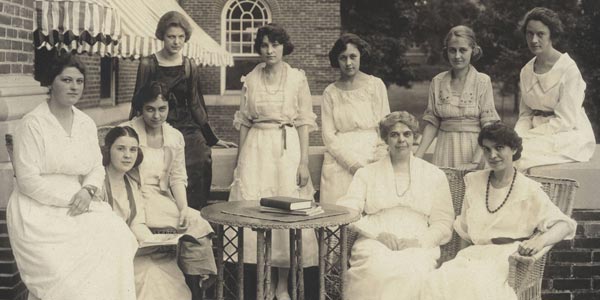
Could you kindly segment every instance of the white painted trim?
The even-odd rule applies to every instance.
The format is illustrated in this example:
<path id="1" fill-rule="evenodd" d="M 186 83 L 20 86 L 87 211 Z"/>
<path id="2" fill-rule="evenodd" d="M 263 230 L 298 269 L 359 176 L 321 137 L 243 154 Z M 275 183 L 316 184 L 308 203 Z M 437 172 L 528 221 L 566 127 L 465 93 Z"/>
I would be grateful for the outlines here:
<path id="1" fill-rule="evenodd" d="M 235 94 L 213 95 L 204 95 L 204 99 L 207 106 L 240 106 L 240 97 L 241 97 L 239 93 Z M 313 106 L 320 106 L 322 102 L 322 95 L 312 95 Z"/>

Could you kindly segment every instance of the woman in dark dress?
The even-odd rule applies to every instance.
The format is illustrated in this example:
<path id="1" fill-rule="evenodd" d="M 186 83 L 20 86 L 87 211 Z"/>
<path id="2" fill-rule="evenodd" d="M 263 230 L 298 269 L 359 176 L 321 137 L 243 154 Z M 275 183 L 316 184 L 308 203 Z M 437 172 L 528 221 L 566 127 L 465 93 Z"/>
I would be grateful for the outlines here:
<path id="1" fill-rule="evenodd" d="M 212 170 L 211 147 L 216 145 L 227 148 L 238 146 L 234 143 L 221 140 L 216 136 L 209 124 L 205 104 L 200 86 L 200 77 L 196 65 L 188 58 L 183 56 L 182 49 L 191 36 L 191 26 L 182 14 L 171 11 L 164 14 L 159 21 L 155 34 L 156 38 L 164 42 L 163 48 L 154 54 L 141 59 L 138 69 L 134 97 L 129 119 L 135 116 L 134 104 L 135 96 L 143 86 L 152 81 L 160 81 L 166 83 L 169 88 L 169 113 L 166 121 L 183 134 L 185 142 L 185 154 L 188 179 L 187 193 L 189 206 L 196 209 L 200 209 L 205 206 L 208 199 L 212 177 Z"/>

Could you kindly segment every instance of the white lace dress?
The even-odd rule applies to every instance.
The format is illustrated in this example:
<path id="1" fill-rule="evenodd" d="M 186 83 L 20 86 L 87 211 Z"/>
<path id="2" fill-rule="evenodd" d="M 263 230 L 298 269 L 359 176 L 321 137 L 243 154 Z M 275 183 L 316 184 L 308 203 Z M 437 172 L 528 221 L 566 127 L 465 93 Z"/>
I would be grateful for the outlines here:
<path id="1" fill-rule="evenodd" d="M 428 278 L 421 291 L 420 300 L 453 300 L 457 299 L 474 300 L 506 300 L 517 299 L 513 289 L 508 284 L 509 263 L 507 258 L 517 250 L 520 242 L 499 245 L 491 243 L 491 239 L 503 237 L 517 239 L 530 237 L 536 229 L 543 233 L 558 222 L 564 221 L 570 225 L 572 232 L 566 239 L 574 238 L 576 223 L 557 208 L 541 188 L 540 184 L 520 173 L 517 173 L 513 188 L 505 205 L 495 213 L 488 213 L 486 206 L 486 191 L 489 169 L 465 175 L 466 190 L 461 215 L 454 221 L 454 228 L 462 238 L 474 244 L 459 251 L 455 258 L 445 263 L 437 270 L 429 274 Z M 511 186 L 497 189 L 490 185 L 489 198 L 505 198 Z"/>
<path id="2" fill-rule="evenodd" d="M 306 78 L 303 71 L 292 68 L 286 63 L 282 86 L 276 87 L 266 87 L 262 79 L 264 63 L 261 63 L 251 72 L 246 77 L 239 111 L 235 114 L 234 125 L 238 130 L 242 125 L 249 128 L 245 142 L 241 146 L 230 194 L 229 201 L 258 201 L 261 197 L 278 196 L 286 196 L 313 199 L 315 191 L 309 178 L 307 185 L 301 188 L 296 184 L 296 176 L 300 160 L 300 146 L 298 133 L 295 127 L 308 126 L 310 132 L 316 128 L 316 116 L 312 111 L 312 99 Z M 289 267 L 289 232 L 285 230 L 272 230 L 272 265 L 278 267 Z M 313 230 L 303 230 L 303 266 L 314 266 L 318 264 L 316 237 Z M 256 263 L 256 232 L 246 229 L 244 233 L 244 261 L 250 263 Z"/>
<path id="3" fill-rule="evenodd" d="M 92 119 L 74 107 L 71 134 L 67 133 L 50 111 L 47 103 L 43 102 L 24 117 L 16 129 L 13 161 L 17 177 L 15 186 L 7 207 L 7 222 L 11 245 L 22 279 L 30 293 L 30 299 L 59 300 L 67 299 L 90 300 L 136 300 L 133 271 L 133 258 L 137 248 L 137 242 L 127 226 L 113 211 L 107 202 L 91 201 L 90 212 L 71 217 L 67 213 L 72 197 L 81 190 L 82 185 L 102 186 L 105 173 L 102 165 L 96 127 Z"/>
<path id="4" fill-rule="evenodd" d="M 536 74 L 533 69 L 535 58 L 528 62 L 521 71 L 520 78 L 521 97 L 519 118 L 514 130 L 523 138 L 523 149 L 522 156 L 517 165 L 521 170 L 536 166 L 572 162 L 584 162 L 589 160 L 595 151 L 596 143 L 592 127 L 583 107 L 586 85 L 576 64 L 565 52 L 554 65 L 551 70 L 543 74 Z M 538 113 L 540 111 L 553 114 L 545 116 Z"/>
<path id="5" fill-rule="evenodd" d="M 348 169 L 357 164 L 364 166 L 382 157 L 385 152 L 386 146 L 380 138 L 377 131 L 379 121 L 386 115 L 390 113 L 386 87 L 382 80 L 373 76 L 369 76 L 368 83 L 357 89 L 348 91 L 340 89 L 333 83 L 326 88 L 323 94 L 322 117 L 322 131 L 323 141 L 327 150 L 324 155 L 320 186 L 320 202 L 325 203 L 335 203 L 341 196 L 345 195 L 353 177 Z"/>

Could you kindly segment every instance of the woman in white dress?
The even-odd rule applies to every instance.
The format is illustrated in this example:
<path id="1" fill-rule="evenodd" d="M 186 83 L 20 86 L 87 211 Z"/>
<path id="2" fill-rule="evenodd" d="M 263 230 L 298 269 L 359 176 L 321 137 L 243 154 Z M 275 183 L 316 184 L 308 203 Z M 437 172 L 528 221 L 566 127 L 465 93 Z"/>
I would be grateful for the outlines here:
<path id="1" fill-rule="evenodd" d="M 133 271 L 133 259 L 137 246 L 135 238 L 122 220 L 113 213 L 111 208 L 106 202 L 92 201 L 93 197 L 102 184 L 105 175 L 94 121 L 74 106 L 82 96 L 85 79 L 85 67 L 79 59 L 69 54 L 64 54 L 48 65 L 48 77 L 42 80 L 42 85 L 50 87 L 49 98 L 23 117 L 15 132 L 13 163 L 16 175 L 16 183 L 7 208 L 7 222 L 11 245 L 22 279 L 29 291 L 29 299 L 59 300 L 68 299 L 93 300 L 132 300 L 136 298 Z"/>
<path id="2" fill-rule="evenodd" d="M 282 58 L 294 51 L 289 36 L 283 28 L 274 24 L 269 24 L 258 29 L 254 47 L 255 51 L 260 54 L 264 62 L 259 64 L 246 76 L 243 88 L 240 109 L 234 116 L 234 127 L 240 131 L 239 151 L 229 201 L 259 201 L 262 197 L 277 196 L 287 196 L 312 200 L 315 192 L 309 176 L 308 163 L 308 133 L 316 128 L 316 116 L 312 110 L 312 100 L 307 80 L 304 71 L 290 67 Z M 277 274 L 275 294 L 278 300 L 290 299 L 287 283 L 289 268 L 289 232 L 284 230 L 274 230 L 272 236 L 272 266 L 277 267 Z M 314 232 L 307 230 L 303 233 L 303 267 L 316 266 L 318 263 L 316 238 Z M 244 230 L 244 261 L 256 264 L 256 234 L 250 230 Z"/>
<path id="3" fill-rule="evenodd" d="M 451 237 L 454 213 L 449 186 L 445 174 L 435 166 L 412 155 L 412 143 L 418 131 L 418 123 L 415 117 L 406 112 L 393 112 L 384 118 L 379 125 L 382 138 L 386 140 L 390 155 L 357 171 L 346 195 L 336 203 L 362 212 L 362 218 L 348 227 L 353 230 L 360 234 L 351 251 L 350 268 L 345 279 L 344 299 L 369 300 L 412 300 L 417 298 L 421 285 L 428 273 L 435 269 L 440 255 L 440 245 L 447 243 Z"/>
<path id="4" fill-rule="evenodd" d="M 519 159 L 522 149 L 521 139 L 514 130 L 501 123 L 496 123 L 482 129 L 477 141 L 483 150 L 484 157 L 492 170 L 484 170 L 468 174 L 464 177 L 466 188 L 461 213 L 454 222 L 454 228 L 462 239 L 474 244 L 459 251 L 456 258 L 445 263 L 437 270 L 429 274 L 428 280 L 423 286 L 420 299 L 427 300 L 481 299 L 496 300 L 506 300 L 517 299 L 515 292 L 508 284 L 509 264 L 508 257 L 517 251 L 524 256 L 534 255 L 543 248 L 565 239 L 574 238 L 576 223 L 562 212 L 554 205 L 538 183 L 517 171 L 512 162 Z"/>
<path id="5" fill-rule="evenodd" d="M 369 45 L 357 35 L 346 33 L 337 40 L 329 53 L 329 57 L 331 66 L 339 69 L 340 75 L 337 81 L 329 85 L 323 93 L 322 118 L 322 135 L 324 144 L 327 150 L 324 155 L 320 187 L 320 203 L 335 203 L 341 196 L 345 195 L 355 173 L 360 168 L 382 157 L 385 151 L 385 145 L 377 133 L 378 122 L 390 112 L 386 86 L 381 79 L 364 73 L 360 70 L 361 64 L 368 56 L 369 50 Z"/>
<path id="6" fill-rule="evenodd" d="M 201 280 L 216 273 L 216 267 L 210 239 L 213 231 L 209 223 L 200 216 L 200 212 L 188 206 L 186 190 L 187 178 L 184 149 L 185 145 L 182 133 L 169 125 L 166 121 L 169 109 L 168 99 L 169 91 L 167 84 L 157 81 L 152 81 L 137 91 L 135 105 L 136 117 L 121 126 L 131 126 L 139 136 L 140 146 L 144 154 L 144 159 L 139 167 L 140 189 L 146 217 L 146 225 L 151 228 L 174 228 L 195 238 L 195 241 L 181 241 L 178 250 L 178 265 L 192 294 L 192 299 L 202 299 Z"/>
<path id="7" fill-rule="evenodd" d="M 592 127 L 583 107 L 586 85 L 574 60 L 566 53 L 562 53 L 554 48 L 554 44 L 560 37 L 563 31 L 563 26 L 557 14 L 548 8 L 537 7 L 528 12 L 523 19 L 521 31 L 525 34 L 528 47 L 535 56 L 522 69 L 520 75 L 520 89 L 521 97 L 519 118 L 515 126 L 515 130 L 523 139 L 523 149 L 522 157 L 517 166 L 520 170 L 526 170 L 535 166 L 573 162 L 584 162 L 589 160 L 593 154 L 596 144 Z"/>
<path id="8" fill-rule="evenodd" d="M 476 40 L 475 34 L 471 28 L 463 25 L 452 27 L 444 41 L 444 47 L 443 58 L 451 64 L 451 70 L 440 73 L 433 78 L 430 87 L 428 105 L 423 117 L 426 122 L 422 140 L 415 154 L 418 157 L 422 158 L 435 138 L 437 139 L 432 161 L 436 166 L 466 169 L 482 169 L 484 165 L 481 149 L 477 144 L 477 137 L 481 128 L 500 119 L 495 108 L 493 94 L 493 87 L 489 76 L 476 70 L 472 64 L 482 56 L 483 52 Z"/>
<path id="9" fill-rule="evenodd" d="M 139 181 L 134 173 L 143 160 L 142 151 L 139 146 L 139 137 L 133 128 L 127 126 L 121 127 L 116 126 L 106 134 L 103 155 L 103 164 L 106 170 L 106 175 L 102 192 L 97 195 L 103 201 L 107 201 L 113 208 L 114 212 L 126 222 L 140 243 L 146 241 L 151 241 L 155 239 L 146 222 L 145 205 L 139 190 Z M 136 294 L 138 300 L 187 299 L 191 299 L 191 293 L 185 282 L 183 274 L 177 265 L 175 253 L 156 253 L 140 250 L 134 260 L 134 267 L 136 283 Z"/>

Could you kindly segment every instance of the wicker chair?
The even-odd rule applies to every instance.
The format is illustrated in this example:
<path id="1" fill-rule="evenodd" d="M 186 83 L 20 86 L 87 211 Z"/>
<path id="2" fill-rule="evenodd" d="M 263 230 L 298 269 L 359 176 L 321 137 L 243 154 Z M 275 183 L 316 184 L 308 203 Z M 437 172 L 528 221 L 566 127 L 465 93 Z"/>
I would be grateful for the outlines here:
<path id="1" fill-rule="evenodd" d="M 509 284 L 515 291 L 519 300 L 541 299 L 541 286 L 544 268 L 547 254 L 552 246 L 548 246 L 534 256 L 528 257 L 521 256 L 517 253 L 512 254 L 509 258 Z M 578 186 L 576 180 L 534 176 L 527 176 L 541 183 L 543 189 L 548 195 L 554 204 L 558 206 L 561 211 L 570 216 L 572 212 L 575 195 L 575 191 Z M 441 168 L 445 173 L 449 183 L 455 214 L 459 215 L 461 211 L 463 198 L 465 191 L 464 176 L 471 171 L 452 169 L 454 168 Z M 441 246 L 441 251 L 440 264 L 453 259 L 460 250 L 468 245 L 467 241 L 462 240 L 454 230 L 451 239 L 447 244 Z M 348 238 L 348 251 L 350 251 L 357 237 L 357 233 L 349 231 Z M 348 261 L 351 255 L 347 255 Z"/>

